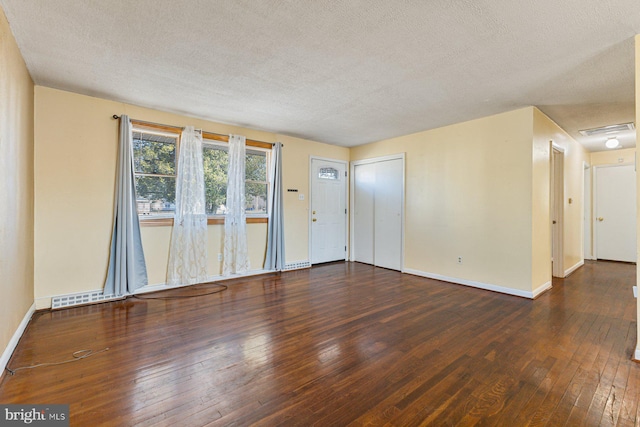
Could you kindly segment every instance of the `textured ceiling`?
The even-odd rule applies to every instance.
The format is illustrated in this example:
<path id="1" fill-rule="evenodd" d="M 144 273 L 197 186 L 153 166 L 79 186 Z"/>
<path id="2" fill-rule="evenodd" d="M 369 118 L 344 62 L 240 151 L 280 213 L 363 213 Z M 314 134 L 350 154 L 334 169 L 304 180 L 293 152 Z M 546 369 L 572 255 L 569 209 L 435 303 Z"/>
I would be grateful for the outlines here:
<path id="1" fill-rule="evenodd" d="M 640 3 L 636 0 L 552 0 L 524 1 L 502 0 L 418 0 L 396 1 L 368 0 L 243 0 L 103 0 L 0 0 L 32 77 L 37 84 L 193 116 L 346 146 L 352 146 L 433 128 L 535 104 L 589 149 L 601 149 L 604 138 L 591 141 L 581 138 L 577 130 L 634 120 L 634 35 L 640 32 Z M 635 145 L 635 136 L 621 138 L 624 146 Z"/>

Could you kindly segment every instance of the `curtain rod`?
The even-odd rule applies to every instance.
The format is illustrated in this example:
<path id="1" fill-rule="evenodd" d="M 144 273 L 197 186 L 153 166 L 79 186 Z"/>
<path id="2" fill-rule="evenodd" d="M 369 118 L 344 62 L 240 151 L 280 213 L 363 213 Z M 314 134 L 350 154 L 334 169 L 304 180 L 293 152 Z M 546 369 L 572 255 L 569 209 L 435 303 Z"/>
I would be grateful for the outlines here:
<path id="1" fill-rule="evenodd" d="M 134 119 L 130 119 L 132 123 L 136 123 L 140 124 L 166 128 L 170 129 L 170 128 L 183 130 L 185 127 L 180 127 L 153 122 L 145 121 Z M 223 139 L 215 138 L 224 142 L 228 142 L 228 135 L 217 133 L 212 132 L 202 131 L 203 136 L 206 134 L 223 138 L 227 139 Z M 249 139 L 245 139 L 247 143 L 251 142 L 259 146 L 263 144 L 271 146 L 275 145 L 275 143 Z M 115 114 L 111 117 L 116 120 L 122 117 Z M 281 145 L 284 147 L 284 144 Z"/>

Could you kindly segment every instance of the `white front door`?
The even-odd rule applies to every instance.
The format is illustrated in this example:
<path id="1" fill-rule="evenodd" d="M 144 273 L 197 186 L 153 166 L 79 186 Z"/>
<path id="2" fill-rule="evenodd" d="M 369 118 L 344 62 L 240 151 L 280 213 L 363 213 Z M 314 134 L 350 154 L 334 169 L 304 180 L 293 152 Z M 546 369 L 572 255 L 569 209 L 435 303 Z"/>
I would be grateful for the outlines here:
<path id="1" fill-rule="evenodd" d="M 315 264 L 346 259 L 346 222 L 347 218 L 346 203 L 346 190 L 347 186 L 346 163 L 344 162 L 311 158 L 311 211 L 311 263 Z"/>
<path id="2" fill-rule="evenodd" d="M 597 259 L 631 262 L 636 262 L 636 181 L 634 165 L 620 165 L 622 166 L 600 167 L 596 168 L 596 185 L 595 192 L 596 204 L 595 215 L 596 253 Z"/>

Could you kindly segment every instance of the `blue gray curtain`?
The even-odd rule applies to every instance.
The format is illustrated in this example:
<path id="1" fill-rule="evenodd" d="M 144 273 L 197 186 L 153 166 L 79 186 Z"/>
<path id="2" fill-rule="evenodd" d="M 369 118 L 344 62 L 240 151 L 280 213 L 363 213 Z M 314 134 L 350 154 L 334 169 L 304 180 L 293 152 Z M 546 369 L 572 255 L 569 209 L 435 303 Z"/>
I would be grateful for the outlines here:
<path id="1" fill-rule="evenodd" d="M 110 256 L 107 276 L 104 288 L 104 295 L 112 295 L 119 296 L 129 294 L 148 283 L 147 270 L 141 241 L 139 221 L 137 212 L 134 173 L 132 131 L 128 115 L 122 115 L 120 119 L 120 131 L 114 218 Z"/>
<path id="2" fill-rule="evenodd" d="M 284 269 L 285 263 L 284 224 L 283 196 L 282 183 L 282 143 L 275 143 L 272 151 L 270 197 L 271 199 L 268 224 L 268 234 L 267 249 L 264 267 L 265 270 L 275 270 L 280 271 Z"/>

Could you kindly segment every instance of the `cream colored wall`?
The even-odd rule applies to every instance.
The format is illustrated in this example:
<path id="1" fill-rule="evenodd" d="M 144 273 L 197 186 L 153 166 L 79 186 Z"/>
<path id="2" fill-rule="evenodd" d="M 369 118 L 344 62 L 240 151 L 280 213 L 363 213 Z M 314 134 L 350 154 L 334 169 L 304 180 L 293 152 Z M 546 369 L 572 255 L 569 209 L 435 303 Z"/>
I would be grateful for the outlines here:
<path id="1" fill-rule="evenodd" d="M 637 126 L 640 121 L 640 35 L 635 35 L 635 72 L 636 82 L 635 86 L 636 94 L 636 142 L 640 141 L 640 133 L 638 130 Z M 640 174 L 636 173 L 637 180 L 636 184 L 637 194 L 637 234 L 638 242 L 637 247 L 640 254 Z M 634 356 L 636 360 L 640 360 L 640 298 L 636 299 L 637 305 L 637 310 L 636 317 L 637 331 L 636 350 Z M 640 290 L 640 271 L 638 270 L 637 285 Z M 638 255 L 638 264 L 640 264 L 640 255 Z"/>
<path id="2" fill-rule="evenodd" d="M 35 294 L 39 308 L 49 307 L 51 296 L 102 289 L 107 267 L 112 224 L 118 130 L 118 122 L 110 117 L 114 114 L 126 114 L 135 119 L 177 126 L 193 125 L 206 131 L 224 134 L 237 133 L 252 139 L 271 142 L 281 139 L 285 144 L 283 164 L 285 186 L 308 184 L 308 155 L 348 159 L 348 149 L 242 128 L 38 86 L 35 90 L 35 132 L 36 144 L 35 167 Z M 165 283 L 171 227 L 143 226 L 142 237 L 150 284 L 161 284 Z M 307 223 L 306 203 L 286 199 L 285 204 L 285 236 L 287 245 L 287 260 L 307 260 Z M 250 224 L 248 228 L 251 265 L 253 269 L 262 269 L 266 247 L 266 224 Z M 209 275 L 219 275 L 221 268 L 216 256 L 221 251 L 222 225 L 209 225 Z"/>
<path id="3" fill-rule="evenodd" d="M 278 134 L 278 140 L 284 144 L 283 155 L 283 182 L 285 226 L 285 258 L 287 263 L 306 261 L 310 260 L 309 247 L 309 214 L 310 198 L 309 165 L 311 156 L 322 157 L 338 160 L 348 161 L 350 153 L 348 148 L 328 145 Z M 287 192 L 287 189 L 298 189 L 298 192 Z M 304 200 L 299 200 L 299 194 L 304 194 Z"/>
<path id="4" fill-rule="evenodd" d="M 564 192 L 563 267 L 565 272 L 576 267 L 583 262 L 584 195 L 584 162 L 589 163 L 589 154 L 585 149 L 554 122 L 536 108 L 534 108 L 534 152 L 538 153 L 534 158 L 534 171 L 535 177 L 534 184 L 537 188 L 534 192 L 534 197 L 539 197 L 537 205 L 545 207 L 537 210 L 534 215 L 534 264 L 538 266 L 534 271 L 534 275 L 540 280 L 543 271 L 550 269 L 551 247 L 549 207 L 550 193 L 550 172 L 548 159 L 551 141 L 564 150 Z M 543 156 L 542 151 L 546 144 L 547 149 Z M 546 166 L 544 159 L 547 155 Z"/>
<path id="5" fill-rule="evenodd" d="M 533 113 L 531 107 L 353 148 L 351 154 L 351 161 L 406 152 L 405 268 L 413 270 L 528 292 L 535 289 L 532 281 L 532 145 Z M 463 264 L 457 264 L 458 255 L 463 257 Z"/>
<path id="6" fill-rule="evenodd" d="M 0 295 L 0 355 L 4 352 L 16 330 L 34 302 L 33 285 L 33 173 L 34 138 L 33 133 L 33 96 L 34 86 L 12 34 L 4 13 L 0 7 Z"/>
<path id="7" fill-rule="evenodd" d="M 143 226 L 141 228 L 141 234 L 150 285 L 165 284 L 167 270 L 172 227 L 168 226 Z M 266 224 L 248 224 L 247 229 L 250 265 L 252 270 L 262 269 L 266 250 L 267 230 Z M 218 276 L 222 274 L 222 262 L 218 260 L 218 254 L 223 254 L 223 240 L 224 224 L 213 224 L 208 226 L 207 245 L 208 256 L 207 271 L 210 276 Z"/>
<path id="8" fill-rule="evenodd" d="M 597 152 L 590 153 L 590 166 L 608 165 L 617 164 L 634 163 L 635 159 L 636 148 L 628 148 L 626 149 L 612 150 Z"/>
<path id="9" fill-rule="evenodd" d="M 551 256 L 550 199 L 550 188 L 551 168 L 550 155 L 552 135 L 548 134 L 549 124 L 545 117 L 537 108 L 533 108 L 533 134 L 532 157 L 532 281 L 534 289 L 552 281 Z"/>

